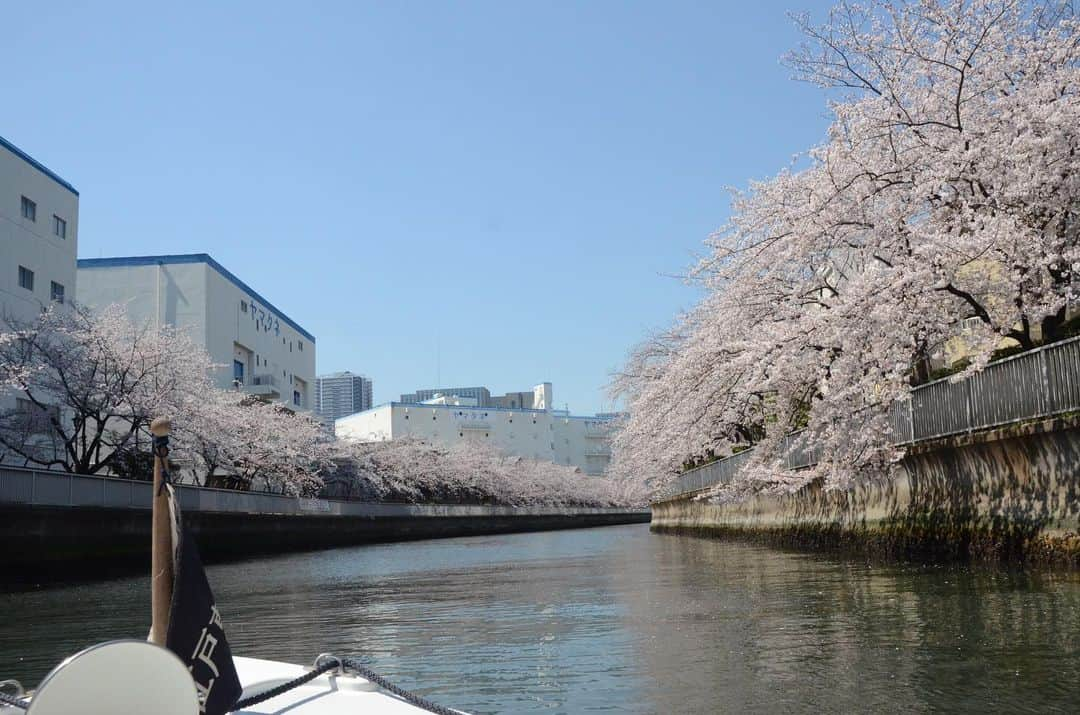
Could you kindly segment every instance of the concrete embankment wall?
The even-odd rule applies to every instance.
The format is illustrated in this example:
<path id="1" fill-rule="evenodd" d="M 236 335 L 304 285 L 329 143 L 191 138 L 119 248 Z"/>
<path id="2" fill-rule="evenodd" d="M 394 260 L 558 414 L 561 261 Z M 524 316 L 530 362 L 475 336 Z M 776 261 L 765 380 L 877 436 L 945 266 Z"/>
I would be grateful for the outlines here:
<path id="1" fill-rule="evenodd" d="M 282 552 L 391 541 L 575 528 L 649 522 L 649 512 L 609 508 L 378 504 L 309 499 L 181 487 L 177 492 L 186 524 L 193 532 L 204 560 L 211 561 Z M 119 573 L 148 566 L 150 535 L 150 484 L 141 482 L 22 470 L 0 469 L 0 511 L 0 581 L 56 580 L 111 571 Z"/>
<path id="2" fill-rule="evenodd" d="M 892 557 L 1047 562 L 1080 567 L 1080 421 L 1067 417 L 955 437 L 917 445 L 889 474 L 847 490 L 826 490 L 816 482 L 793 494 L 780 496 L 761 495 L 738 503 L 716 504 L 686 496 L 653 503 L 652 530 L 719 536 L 741 536 L 797 548 L 838 549 Z"/>

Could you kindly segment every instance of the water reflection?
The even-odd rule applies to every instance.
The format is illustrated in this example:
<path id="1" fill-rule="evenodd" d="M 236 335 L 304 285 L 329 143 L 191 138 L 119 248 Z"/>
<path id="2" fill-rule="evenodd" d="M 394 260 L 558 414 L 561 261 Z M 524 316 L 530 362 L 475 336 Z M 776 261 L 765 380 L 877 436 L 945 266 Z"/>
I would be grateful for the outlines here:
<path id="1" fill-rule="evenodd" d="M 209 572 L 235 649 L 240 654 L 307 662 L 321 651 L 366 655 L 375 668 L 436 700 L 477 713 L 880 711 L 915 712 L 944 710 L 1071 711 L 1080 681 L 1080 577 L 981 570 L 877 566 L 778 551 L 746 544 L 650 534 L 645 526 L 393 544 L 297 555 L 212 567 Z M 148 628 L 148 588 L 142 578 L 0 595 L 0 675 L 35 682 L 64 655 L 94 641 L 117 637 L 143 637 Z"/>

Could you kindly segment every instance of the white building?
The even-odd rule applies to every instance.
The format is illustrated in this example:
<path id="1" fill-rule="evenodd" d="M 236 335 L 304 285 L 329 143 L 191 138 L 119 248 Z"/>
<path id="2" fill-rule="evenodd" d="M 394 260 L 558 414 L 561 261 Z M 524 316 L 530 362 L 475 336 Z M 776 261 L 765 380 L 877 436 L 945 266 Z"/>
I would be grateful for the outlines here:
<path id="1" fill-rule="evenodd" d="M 20 320 L 31 319 L 52 301 L 63 302 L 75 297 L 79 194 L 73 186 L 0 136 L 0 315 Z"/>
<path id="2" fill-rule="evenodd" d="M 207 254 L 176 255 L 83 259 L 78 262 L 78 301 L 90 307 L 101 307 L 114 303 L 125 303 L 134 319 L 183 328 L 207 350 L 213 362 L 228 366 L 215 377 L 221 388 L 234 387 L 295 410 L 310 408 L 315 377 L 316 353 L 315 337 Z"/>
<path id="3" fill-rule="evenodd" d="M 468 441 L 486 442 L 506 454 L 554 462 L 561 465 L 577 467 L 590 476 L 602 474 L 610 460 L 610 430 L 613 418 L 575 416 L 549 409 L 516 409 L 455 404 L 466 399 L 451 400 L 436 397 L 426 404 L 393 402 L 336 420 L 335 431 L 339 438 L 362 442 L 387 441 L 409 437 L 447 446 Z M 534 387 L 534 404 L 551 406 L 551 382 Z"/>

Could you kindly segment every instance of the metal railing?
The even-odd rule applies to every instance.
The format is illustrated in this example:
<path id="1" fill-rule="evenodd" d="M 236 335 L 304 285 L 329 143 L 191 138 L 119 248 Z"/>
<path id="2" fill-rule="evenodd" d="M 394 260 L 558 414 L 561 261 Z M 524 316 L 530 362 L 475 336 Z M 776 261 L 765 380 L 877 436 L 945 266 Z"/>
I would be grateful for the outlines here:
<path id="1" fill-rule="evenodd" d="M 897 446 L 1080 410 L 1080 336 L 1045 346 L 991 363 L 984 370 L 960 381 L 945 378 L 914 388 L 908 398 L 894 402 L 889 408 L 889 421 L 893 442 Z M 662 494 L 666 499 L 731 481 L 749 458 L 752 450 L 745 451 L 687 471 L 674 480 Z M 820 454 L 813 446 L 804 444 L 801 430 L 785 437 L 781 447 L 786 468 L 794 470 L 815 465 Z"/>

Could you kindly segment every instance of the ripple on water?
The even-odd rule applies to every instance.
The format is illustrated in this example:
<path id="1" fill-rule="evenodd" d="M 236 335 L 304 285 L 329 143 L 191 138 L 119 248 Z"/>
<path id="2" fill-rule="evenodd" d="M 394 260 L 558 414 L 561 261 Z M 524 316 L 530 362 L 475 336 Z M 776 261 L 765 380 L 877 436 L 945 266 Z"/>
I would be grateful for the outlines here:
<path id="1" fill-rule="evenodd" d="M 747 544 L 650 534 L 644 526 L 378 545 L 212 566 L 209 572 L 234 650 L 239 654 L 304 662 L 325 651 L 364 655 L 376 669 L 434 699 L 477 713 L 659 713 L 868 711 L 903 712 L 970 710 L 1069 712 L 1075 702 L 1080 675 L 1080 581 L 1078 577 L 953 568 L 882 567 L 772 550 Z M 62 657 L 90 643 L 117 637 L 144 637 L 149 625 L 147 578 L 138 578 L 0 595 L 0 675 L 34 683 Z"/>

